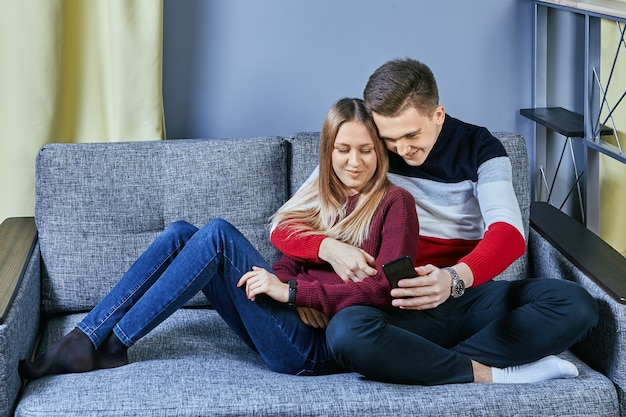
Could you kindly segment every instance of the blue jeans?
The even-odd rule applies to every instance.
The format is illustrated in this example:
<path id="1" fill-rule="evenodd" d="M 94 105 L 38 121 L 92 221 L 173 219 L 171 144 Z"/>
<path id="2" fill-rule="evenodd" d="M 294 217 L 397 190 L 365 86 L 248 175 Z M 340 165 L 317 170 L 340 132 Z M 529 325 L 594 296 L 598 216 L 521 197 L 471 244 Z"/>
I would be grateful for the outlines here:
<path id="1" fill-rule="evenodd" d="M 583 288 L 572 282 L 550 279 L 527 279 L 519 281 L 491 281 L 474 288 L 469 288 L 461 298 L 448 300 L 437 308 L 421 311 L 393 309 L 384 311 L 372 307 L 356 306 L 345 308 L 333 317 L 327 329 L 327 340 L 334 357 L 341 365 L 372 379 L 398 383 L 426 385 L 473 382 L 471 359 L 489 366 L 502 368 L 531 362 L 551 354 L 557 354 L 567 349 L 585 336 L 596 323 L 598 315 L 596 302 Z"/>
<path id="2" fill-rule="evenodd" d="M 337 371 L 337 365 L 330 355 L 324 332 L 306 325 L 300 320 L 296 310 L 267 296 L 260 296 L 253 302 L 248 299 L 244 289 L 236 286 L 240 277 L 255 265 L 271 272 L 271 268 L 244 236 L 233 226 L 221 219 L 215 219 L 200 229 L 184 221 L 175 222 L 159 236 L 135 262 L 116 285 L 77 326 L 88 336 L 97 349 L 112 332 L 127 346 L 131 346 L 182 306 L 199 291 L 203 291 L 215 309 L 233 330 L 252 348 L 257 351 L 273 371 L 292 374 L 321 374 Z"/>

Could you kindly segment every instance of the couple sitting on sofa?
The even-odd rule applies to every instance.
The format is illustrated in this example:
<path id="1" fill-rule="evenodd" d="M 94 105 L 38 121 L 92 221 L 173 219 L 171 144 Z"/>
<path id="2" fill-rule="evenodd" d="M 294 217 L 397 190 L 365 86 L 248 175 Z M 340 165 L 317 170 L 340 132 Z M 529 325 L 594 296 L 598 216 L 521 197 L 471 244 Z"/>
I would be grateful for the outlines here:
<path id="1" fill-rule="evenodd" d="M 129 363 L 126 350 L 201 290 L 224 320 L 276 372 L 314 376 L 349 369 L 375 380 L 424 385 L 471 382 L 535 382 L 578 375 L 575 365 L 556 356 L 585 336 L 598 320 L 595 300 L 577 284 L 559 280 L 496 281 L 492 280 L 525 251 L 524 229 L 512 185 L 510 162 L 502 145 L 488 131 L 447 116 L 439 101 L 435 78 L 427 66 L 409 58 L 386 63 L 373 73 L 364 91 L 364 99 L 341 99 L 330 109 L 321 131 L 319 170 L 273 217 L 272 243 L 285 255 L 270 267 L 241 233 L 224 220 L 213 220 L 200 229 L 182 220 L 171 225 L 148 247 L 105 298 L 69 333 L 34 361 L 20 361 L 20 375 L 31 380 L 47 375 L 116 367 Z M 401 279 L 398 288 L 391 289 L 381 267 L 384 263 L 409 255 L 418 277 Z"/>

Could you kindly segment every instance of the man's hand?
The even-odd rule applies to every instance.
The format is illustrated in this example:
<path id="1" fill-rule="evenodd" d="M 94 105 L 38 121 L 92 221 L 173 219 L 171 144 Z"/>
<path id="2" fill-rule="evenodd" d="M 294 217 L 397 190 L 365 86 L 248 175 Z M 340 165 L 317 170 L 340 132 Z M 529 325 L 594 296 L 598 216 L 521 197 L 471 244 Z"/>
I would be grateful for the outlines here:
<path id="1" fill-rule="evenodd" d="M 297 307 L 297 311 L 302 322 L 312 327 L 320 329 L 324 329 L 328 326 L 329 320 L 328 316 L 321 312 L 312 308 L 306 307 Z"/>
<path id="2" fill-rule="evenodd" d="M 425 266 L 415 267 L 418 277 L 403 279 L 399 281 L 400 288 L 392 289 L 391 294 L 393 298 L 392 305 L 401 309 L 418 310 L 424 310 L 434 308 L 446 301 L 450 297 L 451 291 L 451 275 L 446 271 L 429 264 Z"/>
<path id="3" fill-rule="evenodd" d="M 373 266 L 375 265 L 375 259 L 369 254 L 363 250 L 332 238 L 325 238 L 321 243 L 318 256 L 324 261 L 329 263 L 335 271 L 344 282 L 351 280 L 358 283 L 366 278 L 376 275 L 377 271 Z"/>

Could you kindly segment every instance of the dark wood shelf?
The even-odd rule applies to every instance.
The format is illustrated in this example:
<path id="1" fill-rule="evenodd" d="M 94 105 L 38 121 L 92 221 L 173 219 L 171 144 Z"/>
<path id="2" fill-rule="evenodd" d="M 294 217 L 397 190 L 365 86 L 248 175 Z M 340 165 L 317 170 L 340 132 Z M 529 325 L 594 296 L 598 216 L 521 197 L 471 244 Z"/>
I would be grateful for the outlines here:
<path id="1" fill-rule="evenodd" d="M 547 108 L 529 108 L 520 110 L 520 114 L 566 137 L 575 138 L 585 138 L 584 125 L 584 119 L 583 115 L 568 110 L 561 107 L 549 107 Z M 604 125 L 601 131 L 601 135 L 611 135 L 614 131 Z"/>

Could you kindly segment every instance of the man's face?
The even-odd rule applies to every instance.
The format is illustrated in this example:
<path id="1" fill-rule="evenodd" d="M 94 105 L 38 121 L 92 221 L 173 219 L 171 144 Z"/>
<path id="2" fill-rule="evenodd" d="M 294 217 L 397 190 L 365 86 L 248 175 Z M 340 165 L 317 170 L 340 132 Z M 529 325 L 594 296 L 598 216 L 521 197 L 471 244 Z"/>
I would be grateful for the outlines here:
<path id="1" fill-rule="evenodd" d="M 378 129 L 380 138 L 384 141 L 387 148 L 391 151 L 401 156 L 408 165 L 414 166 L 418 166 L 422 165 L 430 153 L 437 140 L 445 118 L 445 111 L 443 106 L 437 106 L 432 115 L 425 115 L 414 107 L 407 108 L 407 109 L 395 116 L 389 117 L 373 113 L 373 118 Z"/>

